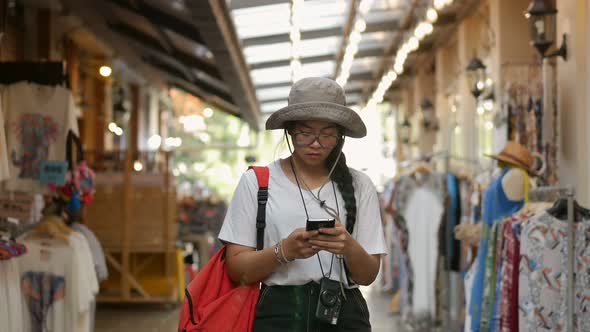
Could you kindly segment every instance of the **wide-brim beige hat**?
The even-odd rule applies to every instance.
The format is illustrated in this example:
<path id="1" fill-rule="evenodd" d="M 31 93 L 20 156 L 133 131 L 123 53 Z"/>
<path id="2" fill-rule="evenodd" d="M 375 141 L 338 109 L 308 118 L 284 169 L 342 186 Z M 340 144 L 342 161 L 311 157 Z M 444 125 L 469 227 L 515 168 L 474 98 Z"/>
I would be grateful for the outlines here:
<path id="1" fill-rule="evenodd" d="M 361 138 L 365 136 L 367 132 L 366 127 L 359 115 L 353 110 L 346 106 L 346 99 L 344 89 L 334 81 L 328 78 L 310 77 L 297 81 L 292 87 L 289 96 L 288 105 L 272 114 L 266 122 L 266 130 L 285 129 L 287 122 L 298 121 L 320 120 L 334 123 L 344 128 L 344 135 L 355 138 Z"/>
<path id="2" fill-rule="evenodd" d="M 485 156 L 492 158 L 499 161 L 502 161 L 510 165 L 518 167 L 523 169 L 532 175 L 535 175 L 534 170 L 535 158 L 531 152 L 527 148 L 520 144 L 512 141 L 509 141 L 500 153 L 495 155 L 490 155 L 486 154 Z"/>

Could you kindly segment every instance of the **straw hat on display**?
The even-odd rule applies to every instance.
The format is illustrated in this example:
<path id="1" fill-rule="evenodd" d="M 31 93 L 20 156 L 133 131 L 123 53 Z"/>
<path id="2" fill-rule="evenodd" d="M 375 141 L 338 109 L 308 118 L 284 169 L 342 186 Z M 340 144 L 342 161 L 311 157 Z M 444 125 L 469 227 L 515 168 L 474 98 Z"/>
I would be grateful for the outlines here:
<path id="1" fill-rule="evenodd" d="M 344 129 L 344 135 L 355 138 L 361 138 L 366 136 L 367 131 L 365 125 L 359 115 L 350 108 L 346 106 L 346 99 L 344 89 L 334 81 L 328 78 L 312 77 L 308 77 L 296 82 L 292 87 L 289 96 L 288 105 L 272 114 L 266 122 L 266 130 L 285 129 L 288 122 L 299 121 L 319 120 L 337 124 Z"/>
<path id="2" fill-rule="evenodd" d="M 505 163 L 522 169 L 526 171 L 532 175 L 536 175 L 534 169 L 535 162 L 535 158 L 531 152 L 527 148 L 522 145 L 510 140 L 499 154 L 491 155 L 484 155 L 486 156 Z"/>

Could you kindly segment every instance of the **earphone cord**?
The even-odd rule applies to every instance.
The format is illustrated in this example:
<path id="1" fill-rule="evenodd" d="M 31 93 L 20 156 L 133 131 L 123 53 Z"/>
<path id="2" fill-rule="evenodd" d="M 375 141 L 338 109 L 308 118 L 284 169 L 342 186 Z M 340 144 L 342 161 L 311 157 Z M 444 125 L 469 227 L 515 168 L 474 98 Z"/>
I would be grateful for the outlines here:
<path id="1" fill-rule="evenodd" d="M 307 218 L 309 221 L 309 215 L 301 188 L 297 173 L 291 156 L 289 160 L 298 188 L 302 201 Z M 334 215 L 328 211 L 326 205 L 317 197 L 308 189 L 308 190 L 312 195 L 329 214 Z M 322 263 L 318 252 L 316 255 L 320 267 L 322 275 L 325 279 L 326 275 L 324 272 Z M 327 278 L 330 278 L 333 268 L 334 254 L 332 254 L 329 272 Z M 338 203 L 336 193 L 335 186 L 332 181 L 333 190 L 336 203 L 338 211 L 339 211 Z M 290 152 L 293 154 L 288 138 L 286 137 Z M 336 213 L 336 218 L 338 215 Z M 318 194 L 319 197 L 319 191 Z"/>

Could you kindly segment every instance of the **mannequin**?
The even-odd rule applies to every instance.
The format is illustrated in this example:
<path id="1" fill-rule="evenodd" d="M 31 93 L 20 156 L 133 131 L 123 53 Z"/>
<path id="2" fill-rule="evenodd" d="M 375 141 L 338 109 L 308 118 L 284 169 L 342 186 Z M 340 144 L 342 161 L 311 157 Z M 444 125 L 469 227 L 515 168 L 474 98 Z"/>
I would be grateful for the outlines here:
<path id="1" fill-rule="evenodd" d="M 502 180 L 502 187 L 504 192 L 510 201 L 523 201 L 525 198 L 525 185 L 528 180 L 525 175 L 524 171 L 520 168 L 506 165 L 506 167 L 510 167 L 510 170 L 506 174 Z"/>
<path id="2" fill-rule="evenodd" d="M 528 194 L 529 178 L 527 174 L 532 172 L 534 161 L 532 154 L 523 146 L 515 142 L 509 142 L 499 154 L 488 156 L 498 161 L 498 165 L 502 170 L 501 174 L 489 186 L 484 194 L 483 207 L 483 220 L 479 225 L 481 232 L 478 249 L 477 258 L 473 266 L 473 276 L 470 302 L 469 315 L 466 321 L 466 326 L 470 327 L 472 331 L 487 330 L 494 319 L 487 314 L 490 308 L 494 308 L 496 299 L 492 299 L 483 293 L 492 292 L 489 287 L 495 287 L 484 283 L 486 272 L 486 260 L 490 260 L 487 253 L 491 250 L 496 250 L 494 246 L 495 226 L 505 218 L 518 212 L 523 207 Z"/>

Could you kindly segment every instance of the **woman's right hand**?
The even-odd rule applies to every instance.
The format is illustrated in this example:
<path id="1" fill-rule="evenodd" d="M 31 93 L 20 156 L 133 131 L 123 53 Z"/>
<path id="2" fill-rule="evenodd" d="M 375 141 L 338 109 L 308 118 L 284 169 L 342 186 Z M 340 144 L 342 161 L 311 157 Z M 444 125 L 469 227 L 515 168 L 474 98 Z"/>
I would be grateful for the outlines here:
<path id="1" fill-rule="evenodd" d="M 307 231 L 303 228 L 299 228 L 294 231 L 285 239 L 284 239 L 282 244 L 284 252 L 285 258 L 290 261 L 297 259 L 305 259 L 314 256 L 319 250 L 312 249 L 312 245 L 309 243 L 309 239 L 319 234 L 319 231 Z"/>

